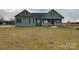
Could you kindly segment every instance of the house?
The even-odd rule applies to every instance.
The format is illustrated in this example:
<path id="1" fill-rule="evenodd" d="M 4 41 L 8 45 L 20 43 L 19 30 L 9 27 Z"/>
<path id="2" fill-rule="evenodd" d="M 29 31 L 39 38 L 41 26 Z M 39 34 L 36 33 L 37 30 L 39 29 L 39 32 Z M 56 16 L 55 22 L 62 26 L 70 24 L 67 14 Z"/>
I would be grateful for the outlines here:
<path id="1" fill-rule="evenodd" d="M 47 13 L 30 13 L 29 11 L 25 10 L 24 10 L 20 13 L 15 16 L 15 25 L 18 26 L 41 26 L 46 25 L 50 26 L 53 25 L 57 25 L 62 24 L 62 19 L 64 19 L 64 17 L 58 13 L 58 12 L 53 9 Z"/>

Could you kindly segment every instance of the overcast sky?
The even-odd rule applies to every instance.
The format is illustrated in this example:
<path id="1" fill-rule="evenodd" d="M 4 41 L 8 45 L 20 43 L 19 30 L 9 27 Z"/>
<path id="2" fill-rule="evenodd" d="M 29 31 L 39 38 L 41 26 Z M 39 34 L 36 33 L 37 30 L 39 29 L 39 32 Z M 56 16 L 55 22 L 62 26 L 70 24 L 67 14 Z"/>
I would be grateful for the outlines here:
<path id="1" fill-rule="evenodd" d="M 64 21 L 63 19 L 64 22 L 71 21 L 79 21 L 79 9 L 55 9 L 56 11 L 65 17 Z M 0 15 L 4 17 L 6 21 L 7 20 L 10 20 L 10 18 L 14 18 L 14 16 L 22 11 L 24 9 L 0 9 Z M 29 12 L 47 12 L 51 10 L 52 9 L 28 9 Z"/>

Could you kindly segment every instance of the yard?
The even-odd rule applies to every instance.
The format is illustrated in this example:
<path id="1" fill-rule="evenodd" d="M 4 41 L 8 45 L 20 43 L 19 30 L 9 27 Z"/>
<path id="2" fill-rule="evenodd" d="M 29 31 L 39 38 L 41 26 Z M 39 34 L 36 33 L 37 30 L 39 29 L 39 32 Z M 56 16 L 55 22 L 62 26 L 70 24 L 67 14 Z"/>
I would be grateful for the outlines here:
<path id="1" fill-rule="evenodd" d="M 69 27 L 63 28 L 57 28 L 43 27 L 5 27 L 7 28 L 3 27 L 0 27 L 0 49 L 3 50 L 1 49 L 6 50 L 4 49 L 11 50 L 9 49 L 14 50 L 19 50 L 17 49 L 24 50 L 43 50 L 41 49 L 46 50 L 56 50 L 61 49 L 59 50 L 63 49 L 61 50 L 65 49 L 63 50 L 67 49 L 71 49 L 69 50 L 74 49 L 79 49 L 79 30 L 75 30 L 74 28 L 67 28 Z"/>

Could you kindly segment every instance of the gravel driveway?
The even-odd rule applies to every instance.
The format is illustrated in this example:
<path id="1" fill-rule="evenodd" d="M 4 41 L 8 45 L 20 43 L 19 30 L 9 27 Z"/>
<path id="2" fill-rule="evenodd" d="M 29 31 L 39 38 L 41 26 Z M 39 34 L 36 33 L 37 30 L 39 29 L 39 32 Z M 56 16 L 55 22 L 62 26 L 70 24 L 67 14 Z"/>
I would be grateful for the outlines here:
<path id="1" fill-rule="evenodd" d="M 0 25 L 0 27 L 15 27 L 15 25 Z"/>

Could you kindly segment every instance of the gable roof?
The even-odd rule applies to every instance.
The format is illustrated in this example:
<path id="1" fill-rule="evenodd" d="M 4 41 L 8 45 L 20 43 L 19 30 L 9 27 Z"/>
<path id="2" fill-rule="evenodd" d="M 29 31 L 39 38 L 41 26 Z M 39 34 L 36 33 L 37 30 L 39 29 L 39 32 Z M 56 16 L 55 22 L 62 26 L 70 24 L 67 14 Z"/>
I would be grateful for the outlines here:
<path id="1" fill-rule="evenodd" d="M 21 14 L 24 16 L 26 16 L 21 13 L 26 12 L 30 14 L 30 12 L 25 9 L 26 10 L 24 10 L 16 15 L 14 16 L 16 17 L 20 15 Z"/>
<path id="2" fill-rule="evenodd" d="M 63 20 L 65 18 L 55 10 L 53 8 L 50 12 L 49 10 L 49 13 L 53 11 L 59 15 Z"/>
<path id="3" fill-rule="evenodd" d="M 15 17 L 20 15 L 21 13 L 26 12 L 30 14 L 30 16 L 33 16 L 39 18 L 53 11 L 56 13 L 63 19 L 64 17 L 58 13 L 58 12 L 53 9 L 51 10 L 47 13 L 31 13 L 25 9 L 26 10 L 24 10 L 15 16 Z M 22 16 L 27 16 L 25 15 L 24 15 Z"/>

